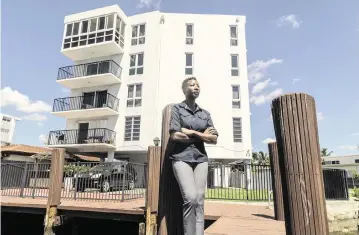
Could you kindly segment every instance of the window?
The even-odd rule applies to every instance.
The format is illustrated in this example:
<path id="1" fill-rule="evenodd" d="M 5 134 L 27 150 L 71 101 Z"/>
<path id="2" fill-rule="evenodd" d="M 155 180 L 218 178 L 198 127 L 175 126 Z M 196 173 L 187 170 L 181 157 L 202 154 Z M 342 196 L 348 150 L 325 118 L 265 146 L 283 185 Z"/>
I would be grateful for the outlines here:
<path id="1" fill-rule="evenodd" d="M 336 160 L 337 161 L 332 161 L 332 164 L 340 164 L 340 161 Z"/>
<path id="2" fill-rule="evenodd" d="M 142 84 L 132 84 L 134 85 L 129 85 L 128 88 L 127 106 L 128 107 L 137 107 L 141 106 L 142 100 Z"/>
<path id="3" fill-rule="evenodd" d="M 125 135 L 124 140 L 127 141 L 138 141 L 140 138 L 140 127 L 141 117 L 139 116 L 135 117 L 126 117 L 125 122 Z"/>
<path id="4" fill-rule="evenodd" d="M 238 44 L 238 39 L 237 26 L 230 26 L 230 45 L 233 46 L 237 46 Z"/>
<path id="5" fill-rule="evenodd" d="M 324 164 L 322 165 L 329 165 L 336 164 L 340 164 L 340 161 L 336 160 L 334 161 L 324 161 Z"/>
<path id="6" fill-rule="evenodd" d="M 138 25 L 132 26 L 132 36 L 131 45 L 136 45 L 145 44 L 145 24 L 141 24 L 143 25 Z"/>
<path id="7" fill-rule="evenodd" d="M 359 159 L 355 159 L 355 163 L 359 163 Z"/>
<path id="8" fill-rule="evenodd" d="M 233 118 L 233 138 L 234 142 L 242 142 L 242 131 L 241 118 Z"/>
<path id="9" fill-rule="evenodd" d="M 12 121 L 11 120 L 11 118 L 9 117 L 3 116 L 3 119 L 1 120 L 8 122 Z"/>
<path id="10" fill-rule="evenodd" d="M 240 109 L 240 86 L 238 85 L 234 85 L 236 86 L 232 86 L 232 108 Z"/>
<path id="11" fill-rule="evenodd" d="M 10 132 L 9 131 L 8 129 L 1 128 L 1 132 L 6 133 Z"/>
<path id="12" fill-rule="evenodd" d="M 238 55 L 231 55 L 231 76 L 239 76 L 239 70 L 238 59 Z"/>
<path id="13" fill-rule="evenodd" d="M 143 74 L 144 66 L 144 53 L 140 53 L 138 54 L 134 54 L 130 55 L 130 62 L 129 75 L 138 75 Z"/>
<path id="14" fill-rule="evenodd" d="M 186 24 L 186 44 L 188 45 L 192 45 L 194 40 L 193 35 L 193 24 Z"/>
<path id="15" fill-rule="evenodd" d="M 124 39 L 125 25 L 121 18 L 117 15 L 113 14 L 110 14 L 80 21 L 66 24 L 65 36 L 63 44 L 63 49 L 72 48 L 80 46 L 91 45 L 91 44 L 105 42 L 115 40 L 123 49 L 124 43 Z M 116 22 L 116 27 L 114 31 L 114 25 Z M 117 17 L 115 22 L 116 15 Z"/>
<path id="16" fill-rule="evenodd" d="M 185 56 L 186 62 L 185 71 L 185 75 L 193 75 L 193 54 L 191 53 L 186 53 Z"/>

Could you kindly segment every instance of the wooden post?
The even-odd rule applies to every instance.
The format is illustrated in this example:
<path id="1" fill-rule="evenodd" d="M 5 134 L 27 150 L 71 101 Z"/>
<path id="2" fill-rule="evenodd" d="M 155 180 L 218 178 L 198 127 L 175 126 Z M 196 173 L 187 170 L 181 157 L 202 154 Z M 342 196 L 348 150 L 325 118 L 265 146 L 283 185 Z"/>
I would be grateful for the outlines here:
<path id="1" fill-rule="evenodd" d="M 283 201 L 282 186 L 282 182 L 280 172 L 278 152 L 276 141 L 268 144 L 269 153 L 271 168 L 271 173 L 272 183 L 274 207 L 275 215 L 275 219 L 280 221 L 284 221 L 284 214 Z"/>
<path id="2" fill-rule="evenodd" d="M 49 189 L 47 206 L 45 218 L 44 235 L 54 235 L 53 228 L 56 223 L 57 219 L 57 207 L 60 203 L 61 192 L 63 175 L 64 160 L 64 156 L 65 150 L 63 149 L 53 149 L 52 152 L 51 162 L 50 175 Z"/>
<path id="3" fill-rule="evenodd" d="M 327 215 L 321 166 L 320 152 L 315 104 L 313 97 L 302 93 L 294 93 L 280 96 L 272 101 L 272 114 L 278 149 L 280 171 L 282 180 L 283 200 L 285 216 L 286 234 L 297 235 L 307 234 L 314 235 L 329 235 L 328 226 Z"/>
<path id="4" fill-rule="evenodd" d="M 161 150 L 161 146 L 151 146 L 148 148 L 147 161 L 147 179 L 146 202 L 146 235 L 157 235 L 157 223 L 156 219 L 157 219 L 158 206 L 159 190 L 160 170 Z"/>
<path id="5" fill-rule="evenodd" d="M 169 138 L 169 124 L 171 116 L 171 109 L 174 104 L 169 104 L 164 108 L 163 113 L 162 121 L 161 152 L 161 173 L 160 178 L 158 220 L 159 229 L 158 234 L 161 235 L 183 235 L 183 228 L 182 207 L 183 201 L 178 184 L 173 173 L 172 167 L 172 163 L 169 157 L 172 151 L 174 145 Z"/>

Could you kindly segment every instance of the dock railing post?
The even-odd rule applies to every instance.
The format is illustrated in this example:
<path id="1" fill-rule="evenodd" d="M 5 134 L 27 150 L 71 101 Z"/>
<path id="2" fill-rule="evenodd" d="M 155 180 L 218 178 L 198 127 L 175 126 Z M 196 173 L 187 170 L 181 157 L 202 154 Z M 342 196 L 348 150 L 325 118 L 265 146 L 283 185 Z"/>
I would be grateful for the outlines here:
<path id="1" fill-rule="evenodd" d="M 272 113 L 275 132 L 278 150 L 280 171 L 281 172 L 283 201 L 285 217 L 286 234 L 297 235 L 307 234 L 314 235 L 328 235 L 329 233 L 327 217 L 326 204 L 324 192 L 323 177 L 321 166 L 321 162 L 315 102 L 312 96 L 300 93 L 282 95 L 272 101 Z"/>
<path id="2" fill-rule="evenodd" d="M 174 144 L 170 140 L 169 128 L 169 124 L 171 116 L 171 111 L 173 104 L 169 104 L 163 109 L 162 124 L 161 147 L 161 164 L 160 181 L 159 194 L 158 217 L 158 227 L 159 225 L 158 235 L 183 235 L 183 228 L 182 207 L 183 201 L 178 184 L 173 173 L 171 161 L 169 157 L 172 152 Z"/>
<path id="3" fill-rule="evenodd" d="M 280 171 L 277 145 L 276 141 L 268 144 L 269 155 L 271 168 L 272 189 L 273 191 L 273 199 L 274 205 L 275 219 L 280 221 L 284 221 L 284 213 L 283 202 L 282 183 Z"/>
<path id="4" fill-rule="evenodd" d="M 159 146 L 149 146 L 147 156 L 147 180 L 146 201 L 145 205 L 146 211 L 146 235 L 157 235 L 157 214 L 158 210 L 159 188 L 160 173 L 161 147 Z"/>
<path id="5" fill-rule="evenodd" d="M 57 218 L 57 207 L 60 203 L 63 174 L 64 162 L 64 157 L 65 149 L 53 149 L 52 152 L 51 163 L 50 174 L 49 189 L 47 205 L 45 218 L 44 225 L 44 235 L 54 235 L 53 227 L 56 225 Z"/>

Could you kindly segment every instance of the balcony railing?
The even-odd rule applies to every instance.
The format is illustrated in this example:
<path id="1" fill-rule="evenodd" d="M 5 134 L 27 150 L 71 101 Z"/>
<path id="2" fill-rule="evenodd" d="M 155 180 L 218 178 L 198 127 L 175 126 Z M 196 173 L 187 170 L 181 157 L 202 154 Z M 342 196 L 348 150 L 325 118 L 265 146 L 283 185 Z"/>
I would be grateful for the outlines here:
<path id="1" fill-rule="evenodd" d="M 115 62 L 112 60 L 108 60 L 104 61 L 101 61 L 90 63 L 76 65 L 59 68 L 57 80 L 69 79 L 74 78 L 103 74 L 110 73 L 114 75 L 119 78 L 121 73 L 122 68 Z"/>
<path id="2" fill-rule="evenodd" d="M 82 129 L 68 130 L 64 130 L 50 131 L 48 141 L 48 145 L 58 145 L 79 144 L 97 144 L 101 143 L 114 145 L 114 143 L 116 136 L 116 132 L 105 128 L 94 128 L 90 129 Z"/>
<path id="3" fill-rule="evenodd" d="M 116 97 L 108 93 L 100 94 L 102 93 L 98 94 L 73 97 L 59 98 L 54 100 L 53 108 L 53 112 L 58 112 L 76 110 L 88 109 L 101 108 L 105 108 L 105 107 L 118 111 L 118 107 L 119 101 Z"/>

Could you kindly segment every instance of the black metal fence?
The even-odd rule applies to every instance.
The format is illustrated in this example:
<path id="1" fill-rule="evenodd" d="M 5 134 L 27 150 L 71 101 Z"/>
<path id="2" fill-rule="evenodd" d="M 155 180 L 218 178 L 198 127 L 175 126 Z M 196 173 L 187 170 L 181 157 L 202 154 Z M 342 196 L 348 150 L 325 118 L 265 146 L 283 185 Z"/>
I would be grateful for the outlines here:
<path id="1" fill-rule="evenodd" d="M 61 198 L 66 199 L 74 199 L 109 200 L 122 201 L 144 197 L 147 184 L 146 173 L 146 166 L 143 164 L 138 164 L 121 161 L 119 162 L 93 163 L 65 163 L 61 194 Z M 1 194 L 4 196 L 29 197 L 36 198 L 47 197 L 49 193 L 50 171 L 51 163 L 23 163 L 1 163 Z"/>
<path id="2" fill-rule="evenodd" d="M 242 200 L 265 201 L 272 199 L 272 187 L 270 165 L 246 164 L 238 164 L 234 165 L 228 164 L 210 164 L 209 168 L 206 193 L 206 198 L 211 199 L 234 200 Z M 349 197 L 348 184 L 351 182 L 347 180 L 347 174 L 345 170 L 333 169 L 324 169 L 323 173 L 325 193 L 326 199 L 347 200 Z"/>
<path id="3" fill-rule="evenodd" d="M 269 200 L 271 191 L 272 191 L 270 165 L 239 164 L 235 165 L 215 164 L 216 165 L 210 164 L 209 169 L 207 183 L 206 198 L 211 199 L 236 200 L 252 200 L 256 201 Z"/>
<path id="4" fill-rule="evenodd" d="M 347 174 L 346 170 L 338 169 L 323 169 L 323 178 L 324 182 L 325 194 L 326 199 L 328 199 L 345 200 L 349 198 L 349 196 Z"/>
<path id="5" fill-rule="evenodd" d="M 105 128 L 93 128 L 89 129 L 82 129 L 68 130 L 64 130 L 50 131 L 48 141 L 48 145 L 76 144 L 103 143 L 114 145 L 115 140 L 116 136 L 116 132 Z"/>
<path id="6" fill-rule="evenodd" d="M 68 79 L 87 76 L 102 74 L 111 73 L 117 77 L 120 77 L 121 72 L 121 68 L 115 61 L 111 60 L 104 60 L 106 61 L 101 61 L 76 65 L 59 68 L 57 80 Z"/>
<path id="7" fill-rule="evenodd" d="M 116 111 L 118 111 L 119 99 L 118 99 L 114 96 L 108 93 L 103 93 L 105 94 L 98 93 L 100 94 L 87 95 L 74 97 L 58 98 L 54 100 L 53 108 L 53 112 L 58 112 L 75 110 L 88 109 L 101 108 L 105 108 L 107 107 Z"/>

